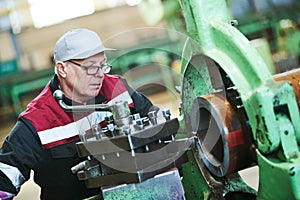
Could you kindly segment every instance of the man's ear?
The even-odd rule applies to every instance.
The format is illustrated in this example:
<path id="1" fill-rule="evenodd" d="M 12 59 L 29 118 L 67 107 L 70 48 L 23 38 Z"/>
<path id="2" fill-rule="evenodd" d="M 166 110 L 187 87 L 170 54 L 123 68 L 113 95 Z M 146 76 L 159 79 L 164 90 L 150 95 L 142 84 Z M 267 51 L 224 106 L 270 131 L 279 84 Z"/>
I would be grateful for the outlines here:
<path id="1" fill-rule="evenodd" d="M 55 66 L 56 67 L 56 71 L 59 76 L 63 78 L 66 78 L 67 74 L 66 69 L 66 63 L 59 61 L 58 61 Z"/>

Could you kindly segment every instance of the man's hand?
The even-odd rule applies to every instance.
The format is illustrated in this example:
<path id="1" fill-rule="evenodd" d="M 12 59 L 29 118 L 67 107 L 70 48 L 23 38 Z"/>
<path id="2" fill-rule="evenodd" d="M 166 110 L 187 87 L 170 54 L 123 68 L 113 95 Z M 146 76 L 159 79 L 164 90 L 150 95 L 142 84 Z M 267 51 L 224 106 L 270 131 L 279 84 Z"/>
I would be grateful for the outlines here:
<path id="1" fill-rule="evenodd" d="M 16 195 L 6 192 L 0 191 L 0 200 L 9 200 L 14 199 L 12 198 Z"/>

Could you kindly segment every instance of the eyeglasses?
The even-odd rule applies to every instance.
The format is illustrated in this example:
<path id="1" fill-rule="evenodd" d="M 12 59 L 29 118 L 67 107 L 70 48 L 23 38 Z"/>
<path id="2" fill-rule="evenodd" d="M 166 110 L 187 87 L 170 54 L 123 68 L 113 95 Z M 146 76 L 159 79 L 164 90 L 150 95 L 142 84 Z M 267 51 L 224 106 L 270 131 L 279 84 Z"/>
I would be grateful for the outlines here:
<path id="1" fill-rule="evenodd" d="M 87 72 L 88 75 L 94 75 L 98 73 L 98 72 L 100 68 L 103 73 L 109 73 L 112 67 L 110 64 L 106 63 L 103 64 L 99 66 L 84 66 L 80 64 L 70 60 L 67 61 L 69 62 L 80 67 L 84 68 Z"/>

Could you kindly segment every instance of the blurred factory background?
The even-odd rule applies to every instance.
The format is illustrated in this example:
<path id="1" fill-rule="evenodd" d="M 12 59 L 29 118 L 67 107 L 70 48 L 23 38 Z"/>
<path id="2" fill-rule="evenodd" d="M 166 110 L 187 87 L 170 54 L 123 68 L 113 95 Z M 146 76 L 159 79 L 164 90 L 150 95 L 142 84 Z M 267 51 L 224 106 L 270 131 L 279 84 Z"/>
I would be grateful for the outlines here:
<path id="1" fill-rule="evenodd" d="M 95 31 L 103 38 L 105 45 L 119 50 L 108 54 L 109 61 L 113 64 L 113 73 L 124 75 L 135 88 L 152 97 L 158 104 L 170 106 L 170 101 L 175 102 L 171 105 L 176 114 L 180 101 L 174 89 L 179 84 L 180 63 L 182 51 L 186 37 L 185 26 L 178 1 L 172 0 L 0 0 L 0 7 L 0 128 L 0 137 L 1 143 L 13 125 L 17 116 L 25 107 L 28 102 L 40 91 L 53 75 L 53 64 L 52 60 L 53 50 L 56 41 L 62 34 L 71 29 L 84 27 Z M 238 29 L 249 39 L 266 61 L 271 73 L 275 74 L 299 67 L 300 45 L 300 0 L 227 0 L 233 19 L 238 20 Z M 19 199 L 25 199 L 24 193 L 21 192 Z"/>

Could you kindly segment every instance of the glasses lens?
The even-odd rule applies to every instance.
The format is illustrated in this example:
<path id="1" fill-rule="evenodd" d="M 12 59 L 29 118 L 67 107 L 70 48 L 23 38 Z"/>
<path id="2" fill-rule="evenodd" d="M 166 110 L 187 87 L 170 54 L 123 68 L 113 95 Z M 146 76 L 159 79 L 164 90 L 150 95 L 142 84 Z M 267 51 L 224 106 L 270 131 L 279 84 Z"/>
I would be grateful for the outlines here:
<path id="1" fill-rule="evenodd" d="M 96 74 L 98 72 L 98 68 L 100 67 L 97 66 L 91 66 L 87 68 L 87 73 L 91 75 Z"/>
<path id="2" fill-rule="evenodd" d="M 105 64 L 101 66 L 91 66 L 87 68 L 87 73 L 90 75 L 95 75 L 100 70 L 104 73 L 109 73 L 111 69 L 111 65 L 107 64 Z"/>
<path id="3" fill-rule="evenodd" d="M 107 64 L 105 65 L 104 65 L 102 69 L 103 73 L 109 73 L 111 69 L 111 65 Z"/>

